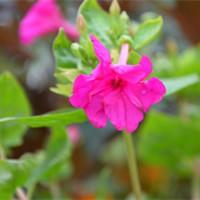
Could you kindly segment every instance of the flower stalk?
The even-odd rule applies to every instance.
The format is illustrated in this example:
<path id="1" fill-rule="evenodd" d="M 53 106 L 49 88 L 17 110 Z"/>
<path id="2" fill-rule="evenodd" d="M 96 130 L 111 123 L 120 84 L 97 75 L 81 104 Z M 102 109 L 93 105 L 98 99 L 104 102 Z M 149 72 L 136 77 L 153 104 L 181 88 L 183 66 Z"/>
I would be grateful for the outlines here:
<path id="1" fill-rule="evenodd" d="M 0 160 L 4 160 L 5 158 L 5 154 L 3 149 L 0 145 Z"/>
<path id="2" fill-rule="evenodd" d="M 134 146 L 134 143 L 132 139 L 132 134 L 124 132 L 123 134 L 124 142 L 125 140 L 126 151 L 128 162 L 129 169 L 131 181 L 132 187 L 133 192 L 135 195 L 136 200 L 141 200 L 141 196 L 142 196 L 140 184 L 139 178 L 137 165 L 136 162 L 136 154 Z"/>
<path id="3" fill-rule="evenodd" d="M 126 151 L 128 162 L 129 169 L 131 181 L 132 188 L 133 192 L 135 195 L 136 200 L 141 200 L 141 196 L 142 196 L 140 184 L 136 159 L 136 154 L 134 146 L 134 143 L 132 139 L 132 135 L 130 133 L 126 133 L 124 130 L 123 134 L 124 142 L 125 140 Z M 118 64 L 124 65 L 127 63 L 128 57 L 129 45 L 127 44 L 123 44 L 121 48 Z"/>
<path id="4" fill-rule="evenodd" d="M 200 161 L 198 158 L 196 161 L 195 159 L 193 172 L 192 183 L 192 200 L 199 200 L 200 198 Z"/>

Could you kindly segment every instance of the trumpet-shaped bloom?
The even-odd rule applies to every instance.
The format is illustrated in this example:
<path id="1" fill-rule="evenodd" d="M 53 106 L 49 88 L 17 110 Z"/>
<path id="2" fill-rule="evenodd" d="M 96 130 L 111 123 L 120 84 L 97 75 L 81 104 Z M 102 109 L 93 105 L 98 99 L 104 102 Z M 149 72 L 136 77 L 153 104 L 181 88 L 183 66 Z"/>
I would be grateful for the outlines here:
<path id="1" fill-rule="evenodd" d="M 39 0 L 35 3 L 34 3 L 20 23 L 19 32 L 19 34 L 20 40 L 23 44 L 28 45 L 32 43 L 38 38 L 52 32 L 56 32 L 60 27 L 63 27 L 67 35 L 72 39 L 77 39 L 79 36 L 79 34 L 74 26 L 64 19 L 58 6 L 56 3 L 56 0 Z"/>
<path id="2" fill-rule="evenodd" d="M 93 126 L 100 128 L 105 126 L 108 119 L 115 126 L 117 130 L 124 130 L 128 132 L 131 132 L 136 130 L 139 124 L 144 118 L 144 114 L 152 105 L 161 101 L 166 91 L 165 87 L 159 79 L 155 78 L 146 79 L 152 71 L 152 64 L 150 60 L 147 56 L 143 56 L 138 64 L 134 65 L 120 64 L 111 64 L 111 57 L 109 52 L 102 43 L 95 38 L 95 36 L 91 36 L 91 40 L 93 44 L 95 53 L 99 61 L 98 65 L 90 75 L 79 75 L 74 82 L 73 91 L 73 95 L 69 98 L 70 102 L 74 107 L 83 108 Z M 123 60 L 123 54 L 121 56 Z"/>

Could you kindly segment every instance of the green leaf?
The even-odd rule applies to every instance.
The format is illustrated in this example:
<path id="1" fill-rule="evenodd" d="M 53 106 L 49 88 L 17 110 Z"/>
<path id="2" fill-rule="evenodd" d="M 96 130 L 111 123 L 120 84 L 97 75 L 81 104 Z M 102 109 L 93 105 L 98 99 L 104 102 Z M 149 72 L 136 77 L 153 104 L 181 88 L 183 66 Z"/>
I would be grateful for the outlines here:
<path id="1" fill-rule="evenodd" d="M 65 111 L 56 113 L 50 113 L 42 115 L 29 117 L 13 117 L 1 118 L 0 121 L 0 125 L 10 122 L 20 125 L 22 124 L 25 125 L 32 127 L 46 127 L 53 126 L 58 123 L 65 125 L 69 125 L 75 123 L 80 123 L 84 122 L 88 119 L 82 110 L 73 110 L 71 111 Z M 163 80 L 164 83 L 167 89 L 167 95 L 171 94 L 178 91 L 179 90 L 184 88 L 189 85 L 191 85 L 198 82 L 199 80 L 198 76 L 194 75 L 188 75 L 190 76 L 185 76 L 180 78 L 172 79 L 167 79 Z"/>
<path id="2" fill-rule="evenodd" d="M 138 29 L 137 29 L 133 39 L 133 48 L 137 50 L 142 48 L 143 47 L 148 44 L 155 39 L 156 39 L 162 28 L 163 24 L 163 20 L 161 16 L 158 17 L 154 19 L 151 19 L 147 20 L 141 24 L 139 25 Z"/>
<path id="3" fill-rule="evenodd" d="M 56 113 L 56 112 L 47 114 L 29 117 L 9 117 L 0 119 L 0 125 L 9 122 L 14 122 L 18 124 L 23 124 L 33 128 L 40 127 L 46 127 L 55 126 L 56 124 L 69 125 L 76 123 L 81 123 L 87 121 L 87 117 L 86 116 L 82 110 L 72 110 L 70 111 L 65 111 Z"/>
<path id="4" fill-rule="evenodd" d="M 48 183 L 55 180 L 60 178 L 64 178 L 71 168 L 70 168 L 69 164 L 69 160 L 68 160 L 71 153 L 71 147 L 72 147 L 67 134 L 66 130 L 64 126 L 56 125 L 58 126 L 53 127 L 52 130 L 51 134 L 48 140 L 43 156 L 44 157 L 42 162 L 36 167 L 27 183 L 29 185 L 31 185 L 39 181 L 44 181 Z"/>
<path id="5" fill-rule="evenodd" d="M 83 16 L 86 22 L 88 33 L 92 33 L 96 35 L 101 41 L 102 42 L 109 47 L 113 47 L 113 41 L 116 41 L 123 33 L 127 32 L 127 23 L 120 16 L 120 14 L 110 15 L 102 9 L 99 5 L 96 0 L 85 0 L 81 5 L 79 11 L 79 15 Z"/>
<path id="6" fill-rule="evenodd" d="M 53 45 L 53 49 L 54 55 L 56 62 L 56 66 L 59 68 L 75 68 L 77 64 L 77 59 L 73 54 L 71 51 L 71 41 L 67 38 L 63 29 L 60 29 L 58 34 L 55 39 Z"/>
<path id="7" fill-rule="evenodd" d="M 177 75 L 186 75 L 194 73 L 198 73 L 196 74 L 200 75 L 200 69 L 199 64 L 200 66 L 200 58 L 199 60 L 200 52 L 200 45 L 192 48 L 187 48 L 185 51 L 178 55 L 177 61 L 178 65 L 174 70 L 174 73 Z M 174 66 L 177 63 L 173 63 Z"/>
<path id="8" fill-rule="evenodd" d="M 25 94 L 25 93 L 22 88 L 17 81 L 10 73 L 7 72 L 0 75 L 0 91 L 1 95 L 0 102 L 0 118 L 11 116 L 14 117 L 21 117 L 30 115 L 31 112 L 29 103 Z M 15 146 L 21 144 L 23 135 L 26 130 L 26 128 L 23 124 L 19 124 L 14 121 L 12 121 L 12 122 L 0 124 L 0 145 L 4 148 Z"/>
<path id="9" fill-rule="evenodd" d="M 199 75 L 200 75 L 200 58 L 199 60 L 200 54 L 200 46 L 198 46 L 188 49 L 187 48 L 184 52 L 177 56 L 178 57 L 174 60 L 172 60 L 173 62 L 173 66 L 175 66 L 171 72 L 171 74 L 174 74 L 175 76 L 179 76 L 192 74 L 195 73 Z M 180 96 L 183 97 L 187 98 L 191 100 L 191 98 L 194 99 L 196 98 L 197 99 L 199 98 L 200 90 L 200 82 L 191 87 L 188 87 L 187 89 L 180 93 Z"/>
<path id="10" fill-rule="evenodd" d="M 31 174 L 32 170 L 35 168 L 36 164 L 36 160 L 34 160 L 29 156 L 27 156 L 19 160 L 7 159 L 9 160 L 0 160 L 0 199 L 8 200 L 12 199 L 12 197 L 16 191 L 17 188 L 20 187 L 25 186 L 26 182 Z"/>
<path id="11" fill-rule="evenodd" d="M 195 74 L 191 75 L 175 78 L 163 79 L 162 80 L 163 82 L 167 90 L 167 91 L 166 95 L 170 95 L 184 88 L 199 82 L 199 77 Z"/>
<path id="12" fill-rule="evenodd" d="M 200 58 L 199 60 L 200 54 L 200 50 L 199 46 L 195 46 L 197 47 L 190 48 L 179 54 L 160 55 L 159 54 L 155 60 L 155 66 L 159 66 L 159 68 L 155 68 L 154 75 L 160 77 L 166 77 L 174 78 L 184 76 L 188 76 L 194 74 L 200 75 L 200 67 L 199 69 L 200 62 Z M 197 100 L 199 96 L 200 92 L 200 82 L 197 82 L 199 83 L 190 86 L 185 89 L 177 94 L 182 98 L 184 98 L 192 100 Z"/>
<path id="13" fill-rule="evenodd" d="M 110 38 L 108 36 L 109 29 L 108 25 L 108 21 L 106 23 L 105 18 L 108 20 L 108 14 L 101 9 L 96 0 L 84 0 L 79 9 L 79 14 L 81 14 L 84 18 L 87 24 L 88 31 L 89 33 L 93 33 L 99 36 L 101 41 L 106 43 L 111 44 Z"/>
<path id="14" fill-rule="evenodd" d="M 167 114 L 155 112 L 150 112 L 147 117 L 141 128 L 141 131 L 139 135 L 139 153 L 143 161 L 153 164 L 162 165 L 174 171 L 176 170 L 178 172 L 183 173 L 186 175 L 191 172 L 192 168 L 191 164 L 193 160 L 199 156 L 200 148 L 200 133 L 199 118 L 186 120 L 180 118 L 180 116 L 167 115 Z"/>

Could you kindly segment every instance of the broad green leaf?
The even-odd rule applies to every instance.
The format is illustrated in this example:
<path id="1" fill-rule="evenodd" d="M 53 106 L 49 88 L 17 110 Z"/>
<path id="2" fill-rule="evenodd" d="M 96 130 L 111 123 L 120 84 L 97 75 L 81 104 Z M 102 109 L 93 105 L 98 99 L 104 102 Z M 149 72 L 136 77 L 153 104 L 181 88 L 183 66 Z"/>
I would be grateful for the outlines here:
<path id="1" fill-rule="evenodd" d="M 187 76 L 194 74 L 200 75 L 200 67 L 199 69 L 200 63 L 200 58 L 199 60 L 200 54 L 200 50 L 199 46 L 188 49 L 187 49 L 183 52 L 179 54 L 167 55 L 158 55 L 158 56 L 155 60 L 155 66 L 160 66 L 156 68 L 155 67 L 154 75 L 160 77 L 172 78 L 176 79 L 176 77 Z M 185 89 L 179 93 L 179 96 L 190 99 L 194 99 L 199 97 L 200 91 L 200 82 L 197 82 L 199 83 L 190 86 Z"/>
<path id="2" fill-rule="evenodd" d="M 10 200 L 16 191 L 17 188 L 20 187 L 25 186 L 27 180 L 30 176 L 33 169 L 35 168 L 36 164 L 36 160 L 34 160 L 29 156 L 25 156 L 25 157 L 19 160 L 7 159 L 9 160 L 0 160 L 0 199 L 6 200 Z"/>
<path id="3" fill-rule="evenodd" d="M 93 33 L 99 36 L 99 37 L 101 41 L 106 43 L 111 44 L 111 43 L 110 39 L 108 35 L 109 29 L 108 24 L 108 14 L 104 11 L 101 8 L 98 4 L 96 0 L 84 0 L 79 9 L 79 14 L 83 16 L 87 24 L 87 28 L 89 33 Z"/>
<path id="4" fill-rule="evenodd" d="M 29 186 L 39 181 L 43 181 L 47 182 L 47 183 L 59 178 L 64 177 L 69 172 L 70 168 L 69 162 L 69 158 L 71 150 L 71 144 L 68 138 L 68 136 L 66 130 L 64 126 L 56 125 L 58 126 L 53 127 L 52 130 L 51 135 L 50 135 L 44 152 L 43 153 L 43 160 L 34 170 L 30 178 L 27 183 Z"/>
<path id="5" fill-rule="evenodd" d="M 0 125 L 10 122 L 26 125 L 32 127 L 46 127 L 53 126 L 58 123 L 65 125 L 69 125 L 75 123 L 81 123 L 86 121 L 88 119 L 82 110 L 75 110 L 73 111 L 69 111 L 54 113 L 50 113 L 42 115 L 29 117 L 13 117 L 1 118 L 0 121 Z M 167 95 L 171 94 L 188 86 L 198 82 L 199 80 L 198 76 L 194 75 L 190 75 L 190 76 L 181 77 L 174 79 L 167 79 L 163 80 L 164 83 L 167 89 Z"/>
<path id="6" fill-rule="evenodd" d="M 82 110 L 76 110 L 74 111 L 68 111 L 57 113 L 50 113 L 42 115 L 29 117 L 11 117 L 1 118 L 0 121 L 0 125 L 3 125 L 9 122 L 15 123 L 19 125 L 23 124 L 32 127 L 46 127 L 53 126 L 58 123 L 65 125 L 69 125 L 75 123 L 79 123 L 83 122 L 87 120 L 86 116 Z M 198 76 L 194 75 L 190 75 L 190 76 L 181 77 L 174 79 L 167 79 L 163 80 L 164 83 L 167 89 L 167 95 L 171 94 L 188 86 L 198 82 L 199 80 Z"/>
<path id="7" fill-rule="evenodd" d="M 176 170 L 181 173 L 190 173 L 192 169 L 190 164 L 191 164 L 193 160 L 199 156 L 200 148 L 200 131 L 199 118 L 186 120 L 179 117 L 181 116 L 166 115 L 168 114 L 154 112 L 150 112 L 147 117 L 141 128 L 141 132 L 139 134 L 139 152 L 142 160 L 151 164 L 162 165 L 174 171 Z"/>
<path id="8" fill-rule="evenodd" d="M 174 70 L 176 75 L 185 75 L 194 73 L 198 73 L 199 76 L 200 74 L 200 58 L 199 60 L 200 54 L 200 45 L 192 48 L 187 48 L 185 51 L 178 55 L 177 62 L 178 66 L 175 69 L 177 70 Z M 174 65 L 176 64 L 174 63 L 173 63 Z"/>
<path id="9" fill-rule="evenodd" d="M 87 117 L 86 116 L 82 110 L 73 110 L 71 111 L 65 111 L 56 113 L 50 113 L 42 115 L 35 116 L 29 117 L 9 117 L 0 119 L 0 125 L 3 124 L 7 123 L 14 122 L 18 124 L 23 124 L 33 128 L 40 127 L 46 127 L 55 126 L 56 124 L 69 125 L 76 123 L 81 123 L 87 121 Z"/>
<path id="10" fill-rule="evenodd" d="M 96 35 L 101 41 L 102 42 L 109 47 L 113 47 L 113 41 L 115 41 L 125 32 L 127 32 L 127 24 L 124 19 L 120 17 L 120 14 L 110 15 L 102 9 L 99 5 L 96 0 L 85 0 L 81 5 L 79 11 L 79 15 L 83 16 L 86 22 L 88 33 L 92 33 Z"/>
<path id="11" fill-rule="evenodd" d="M 51 88 L 51 91 L 57 94 L 63 95 L 66 96 L 70 96 L 71 92 L 72 84 L 72 80 L 80 73 L 78 69 L 77 69 L 79 62 L 80 64 L 80 59 L 74 54 L 71 48 L 72 44 L 67 38 L 64 32 L 61 28 L 54 42 L 53 49 L 56 62 L 56 70 L 55 75 L 57 82 L 57 83 L 56 87 Z"/>
<path id="12" fill-rule="evenodd" d="M 195 73 L 199 75 L 200 75 L 200 58 L 199 60 L 200 54 L 200 46 L 195 46 L 197 47 L 192 47 L 194 48 L 187 49 L 177 57 L 177 61 L 176 62 L 172 62 L 174 66 L 176 66 L 174 70 L 170 73 L 172 74 L 175 74 L 175 76 L 179 76 L 192 74 Z M 192 99 L 196 98 L 197 99 L 200 95 L 200 82 L 191 87 L 189 87 L 180 94 L 181 96 L 186 97 L 189 99 L 194 98 Z"/>
<path id="13" fill-rule="evenodd" d="M 158 17 L 154 19 L 152 19 L 146 20 L 146 21 L 139 25 L 138 29 L 137 29 L 133 39 L 133 48 L 137 50 L 143 47 L 148 44 L 153 40 L 156 39 L 162 28 L 163 22 L 163 21 L 162 17 Z"/>
<path id="14" fill-rule="evenodd" d="M 182 89 L 191 85 L 199 82 L 199 78 L 196 74 L 192 74 L 194 75 L 191 75 L 180 77 L 175 78 L 163 79 L 162 80 L 167 90 L 167 94 L 165 95 L 170 95 Z"/>
<path id="15" fill-rule="evenodd" d="M 0 118 L 11 116 L 14 117 L 21 117 L 30 115 L 31 112 L 29 103 L 25 94 L 25 93 L 22 88 L 17 81 L 10 73 L 7 72 L 0 75 L 0 92 L 1 96 L 0 101 Z M 14 121 L 12 121 L 12 122 L 0 124 L 0 147 L 1 145 L 4 149 L 5 148 L 18 145 L 22 142 L 22 138 L 25 131 L 26 131 L 26 127 L 22 124 L 19 124 Z"/>
<path id="16" fill-rule="evenodd" d="M 63 29 L 60 29 L 59 32 L 54 41 L 53 48 L 53 50 L 55 58 L 57 68 L 75 68 L 77 64 L 77 59 L 73 54 L 71 51 L 71 43 L 68 38 L 67 38 Z"/>

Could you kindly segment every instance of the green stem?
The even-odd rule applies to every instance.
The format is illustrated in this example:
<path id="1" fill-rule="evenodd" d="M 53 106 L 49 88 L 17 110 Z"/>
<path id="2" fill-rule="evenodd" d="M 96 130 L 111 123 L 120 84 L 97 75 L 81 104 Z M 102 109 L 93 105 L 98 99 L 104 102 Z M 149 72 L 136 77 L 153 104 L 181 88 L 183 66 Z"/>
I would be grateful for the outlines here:
<path id="1" fill-rule="evenodd" d="M 199 177 L 193 176 L 192 185 L 192 200 L 199 200 L 200 198 L 200 190 L 199 192 L 200 188 Z"/>
<path id="2" fill-rule="evenodd" d="M 32 199 L 33 193 L 35 189 L 36 184 L 34 182 L 29 188 L 27 193 L 28 199 Z"/>
<path id="3" fill-rule="evenodd" d="M 199 200 L 200 198 L 200 172 L 199 167 L 200 169 L 200 164 L 199 159 L 196 164 L 195 162 L 195 166 L 193 171 L 192 184 L 192 200 Z"/>
<path id="4" fill-rule="evenodd" d="M 49 189 L 51 193 L 52 197 L 54 200 L 61 199 L 61 192 L 59 187 L 57 183 L 53 183 L 49 184 Z"/>
<path id="5" fill-rule="evenodd" d="M 132 187 L 132 189 L 135 195 L 136 200 L 141 200 L 142 196 L 140 184 L 138 172 L 136 161 L 136 155 L 134 145 L 132 138 L 132 135 L 129 133 L 124 132 L 123 135 L 125 143 L 127 156 L 129 168 L 131 181 Z"/>
<path id="6" fill-rule="evenodd" d="M 0 145 L 0 160 L 4 160 L 5 158 L 5 154 L 3 149 Z"/>

